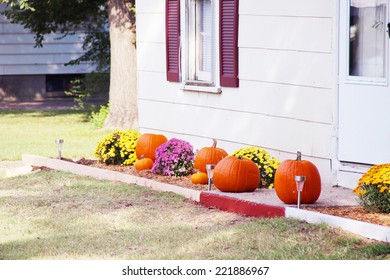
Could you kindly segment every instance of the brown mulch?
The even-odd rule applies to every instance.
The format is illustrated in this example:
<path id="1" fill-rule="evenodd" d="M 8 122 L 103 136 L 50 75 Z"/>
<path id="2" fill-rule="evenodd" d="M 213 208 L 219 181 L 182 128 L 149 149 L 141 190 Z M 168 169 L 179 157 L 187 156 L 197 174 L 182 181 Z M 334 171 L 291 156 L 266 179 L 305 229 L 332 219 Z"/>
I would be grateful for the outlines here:
<path id="1" fill-rule="evenodd" d="M 386 226 L 390 226 L 390 214 L 379 213 L 367 212 L 363 207 L 359 206 L 354 206 L 342 207 L 325 207 L 323 208 L 305 207 L 305 210 L 309 210 L 340 217 L 348 218 L 365 222 Z"/>
<path id="2" fill-rule="evenodd" d="M 175 185 L 187 188 L 189 188 L 201 191 L 207 191 L 208 187 L 207 185 L 195 184 L 191 183 L 191 175 L 178 177 L 174 176 L 163 176 L 152 173 L 150 170 L 143 170 L 137 171 L 134 166 L 109 165 L 102 163 L 97 162 L 99 161 L 87 159 L 83 158 L 75 162 L 76 163 L 98 168 L 107 169 L 124 173 L 157 181 Z M 214 189 L 213 185 L 211 189 Z"/>
<path id="3" fill-rule="evenodd" d="M 183 187 L 189 188 L 202 191 L 206 191 L 209 186 L 205 185 L 193 184 L 191 181 L 190 176 L 177 177 L 173 176 L 163 176 L 155 174 L 148 170 L 137 171 L 134 166 L 130 166 L 108 165 L 100 163 L 95 160 L 85 159 L 83 158 L 75 162 L 77 163 L 99 168 L 112 170 L 132 175 L 146 178 Z M 390 226 L 390 214 L 377 213 L 367 212 L 363 207 L 357 206 L 340 206 L 336 207 L 306 207 L 303 209 L 318 212 L 335 216 L 343 217 L 385 226 Z M 213 185 L 212 189 L 214 189 Z"/>

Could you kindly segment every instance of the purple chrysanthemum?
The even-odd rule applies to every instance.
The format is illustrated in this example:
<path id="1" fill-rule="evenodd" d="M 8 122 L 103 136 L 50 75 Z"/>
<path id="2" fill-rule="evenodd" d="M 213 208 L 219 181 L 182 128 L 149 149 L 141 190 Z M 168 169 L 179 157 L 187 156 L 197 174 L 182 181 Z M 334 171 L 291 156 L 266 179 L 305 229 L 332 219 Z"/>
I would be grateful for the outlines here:
<path id="1" fill-rule="evenodd" d="M 194 156 L 193 147 L 187 142 L 183 140 L 174 138 L 159 146 L 156 150 L 156 159 L 152 168 L 152 172 L 158 174 L 169 176 L 183 176 L 187 175 L 191 173 L 193 169 L 193 164 Z"/>

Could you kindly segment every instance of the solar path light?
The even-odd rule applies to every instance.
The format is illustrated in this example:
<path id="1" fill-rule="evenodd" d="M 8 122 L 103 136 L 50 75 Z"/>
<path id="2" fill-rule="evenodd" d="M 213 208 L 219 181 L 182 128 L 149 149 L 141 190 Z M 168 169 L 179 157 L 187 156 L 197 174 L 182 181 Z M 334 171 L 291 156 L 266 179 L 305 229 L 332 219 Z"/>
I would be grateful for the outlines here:
<path id="1" fill-rule="evenodd" d="M 295 176 L 295 180 L 298 194 L 298 197 L 297 208 L 300 208 L 300 199 L 301 193 L 303 189 L 306 178 L 306 176 Z"/>
<path id="2" fill-rule="evenodd" d="M 212 181 L 215 165 L 216 164 L 206 164 L 206 167 L 208 179 L 208 191 L 211 191 L 211 187 Z"/>
<path id="3" fill-rule="evenodd" d="M 61 161 L 61 156 L 62 146 L 64 142 L 64 140 L 62 139 L 56 139 L 55 142 L 57 147 L 58 153 L 58 159 L 60 159 Z"/>

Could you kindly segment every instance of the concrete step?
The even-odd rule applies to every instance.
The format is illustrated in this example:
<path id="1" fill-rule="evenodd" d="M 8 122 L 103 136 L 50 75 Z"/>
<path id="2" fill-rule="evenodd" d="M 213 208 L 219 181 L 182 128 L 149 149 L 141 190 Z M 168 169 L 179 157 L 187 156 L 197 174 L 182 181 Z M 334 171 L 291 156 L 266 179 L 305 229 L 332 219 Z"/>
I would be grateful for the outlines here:
<path id="1" fill-rule="evenodd" d="M 32 166 L 25 164 L 21 161 L 0 161 L 0 178 L 6 178 L 24 175 L 31 173 L 33 170 Z"/>
<path id="2" fill-rule="evenodd" d="M 338 179 L 338 186 L 353 189 L 357 186 L 359 180 L 362 176 L 372 165 L 366 165 L 353 163 L 349 163 L 343 162 L 345 163 L 342 163 L 338 171 L 337 177 Z"/>

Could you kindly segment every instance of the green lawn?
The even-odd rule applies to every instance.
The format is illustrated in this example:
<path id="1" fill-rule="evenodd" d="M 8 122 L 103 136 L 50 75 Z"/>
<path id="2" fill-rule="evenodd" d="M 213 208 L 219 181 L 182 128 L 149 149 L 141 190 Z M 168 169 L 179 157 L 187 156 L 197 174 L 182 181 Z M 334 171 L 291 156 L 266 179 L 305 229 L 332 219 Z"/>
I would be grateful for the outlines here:
<path id="1" fill-rule="evenodd" d="M 110 133 L 110 131 L 97 129 L 90 123 L 85 120 L 85 114 L 79 111 L 73 110 L 66 111 L 0 111 L 0 160 L 20 160 L 23 153 L 26 153 L 50 157 L 57 157 L 57 149 L 54 141 L 58 138 L 64 139 L 62 156 L 66 158 L 82 158 L 80 157 L 92 158 L 94 150 L 98 141 Z"/>
<path id="2" fill-rule="evenodd" d="M 129 260 L 146 259 L 163 260 L 167 259 L 186 260 L 228 260 L 232 259 L 253 260 L 310 260 L 345 259 L 352 260 L 375 259 L 390 259 L 390 244 L 370 241 L 324 225 L 315 225 L 293 219 L 276 218 L 272 219 L 249 218 L 234 214 L 206 208 L 190 202 L 183 197 L 172 193 L 154 191 L 148 188 L 109 181 L 97 180 L 68 173 L 53 171 L 42 171 L 34 174 L 0 180 L 0 259 L 106 259 Z"/>

